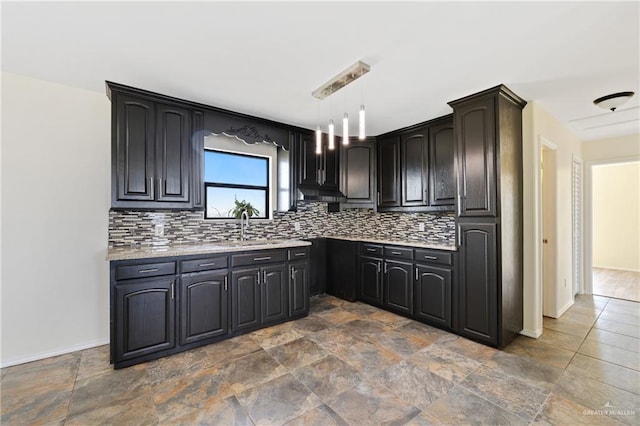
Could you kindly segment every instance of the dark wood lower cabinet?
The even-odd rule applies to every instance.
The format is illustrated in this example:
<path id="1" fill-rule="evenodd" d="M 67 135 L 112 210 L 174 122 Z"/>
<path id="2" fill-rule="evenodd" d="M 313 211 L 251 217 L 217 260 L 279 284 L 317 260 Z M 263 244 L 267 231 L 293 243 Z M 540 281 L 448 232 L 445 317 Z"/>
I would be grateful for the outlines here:
<path id="1" fill-rule="evenodd" d="M 389 309 L 411 315 L 413 312 L 413 264 L 409 263 L 384 260 L 384 306 Z"/>
<path id="2" fill-rule="evenodd" d="M 369 303 L 379 306 L 383 304 L 382 273 L 382 259 L 362 256 L 360 259 L 360 293 L 361 299 Z"/>
<path id="3" fill-rule="evenodd" d="M 132 280 L 122 285 L 115 286 L 115 312 L 118 320 L 116 324 L 117 348 L 115 355 L 117 360 L 125 360 L 175 347 L 175 276 L 138 280 Z"/>
<path id="4" fill-rule="evenodd" d="M 231 297 L 232 323 L 232 331 L 238 331 L 257 327 L 261 322 L 260 310 L 261 306 L 260 285 L 260 268 L 246 268 L 248 269 L 237 270 L 232 272 Z"/>
<path id="5" fill-rule="evenodd" d="M 461 244 L 460 249 L 460 322 L 459 333 L 492 345 L 498 345 L 498 311 L 496 245 L 496 223 L 460 223 L 459 228 Z"/>
<path id="6" fill-rule="evenodd" d="M 416 265 L 416 274 L 417 278 L 415 288 L 415 316 L 430 323 L 434 323 L 448 328 L 452 327 L 452 269 L 425 265 Z"/>
<path id="7" fill-rule="evenodd" d="M 261 287 L 261 323 L 267 323 L 276 322 L 286 319 L 288 314 L 287 309 L 287 281 L 286 267 L 283 263 L 278 265 L 266 266 L 260 269 L 261 278 L 259 283 Z"/>
<path id="8" fill-rule="evenodd" d="M 304 262 L 296 262 L 289 265 L 290 272 L 289 277 L 289 317 L 293 317 L 307 314 L 309 310 L 309 288 L 310 278 L 309 274 L 310 268 L 308 263 Z"/>
<path id="9" fill-rule="evenodd" d="M 228 305 L 228 270 L 222 270 L 184 275 L 180 278 L 180 344 L 182 345 L 208 339 L 228 333 L 227 309 Z"/>
<path id="10" fill-rule="evenodd" d="M 326 239 L 326 271 L 327 293 L 336 297 L 353 302 L 358 299 L 357 251 L 359 243 L 353 241 L 334 239 Z"/>

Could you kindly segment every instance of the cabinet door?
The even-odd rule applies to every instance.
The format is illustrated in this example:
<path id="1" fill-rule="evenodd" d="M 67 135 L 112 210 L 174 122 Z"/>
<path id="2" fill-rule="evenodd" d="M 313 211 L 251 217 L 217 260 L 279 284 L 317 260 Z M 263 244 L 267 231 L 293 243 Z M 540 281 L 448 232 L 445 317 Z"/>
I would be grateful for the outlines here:
<path id="1" fill-rule="evenodd" d="M 401 164 L 402 206 L 426 206 L 428 202 L 428 134 L 426 127 L 413 132 L 401 135 Z"/>
<path id="2" fill-rule="evenodd" d="M 298 186 L 318 186 L 319 184 L 320 155 L 315 153 L 315 138 L 313 133 L 305 133 L 307 132 L 297 134 L 297 152 Z"/>
<path id="3" fill-rule="evenodd" d="M 383 301 L 381 272 L 382 270 L 382 260 L 380 259 L 365 257 L 364 256 L 360 258 L 360 275 L 361 297 L 363 300 L 373 304 L 382 305 Z"/>
<path id="4" fill-rule="evenodd" d="M 192 132 L 190 148 L 191 149 L 192 179 L 191 191 L 192 195 L 192 206 L 196 209 L 204 209 L 204 121 L 204 115 L 202 111 L 192 111 Z"/>
<path id="5" fill-rule="evenodd" d="M 454 206 L 455 202 L 456 191 L 454 167 L 454 153 L 453 124 L 452 120 L 448 120 L 442 123 L 431 126 L 429 132 L 429 161 L 429 180 L 430 184 L 429 199 L 429 204 L 433 206 Z"/>
<path id="6" fill-rule="evenodd" d="M 260 302 L 261 298 L 259 281 L 260 277 L 260 268 L 247 268 L 249 269 L 236 270 L 232 272 L 232 289 L 231 294 L 232 300 L 231 304 L 232 318 L 232 331 L 236 331 L 255 327 L 261 324 L 260 311 Z"/>
<path id="7" fill-rule="evenodd" d="M 342 146 L 341 151 L 341 190 L 346 198 L 344 204 L 348 204 L 367 205 L 374 206 L 376 201 L 375 196 L 375 145 L 372 141 L 362 142 L 358 141 L 346 146 Z"/>
<path id="8" fill-rule="evenodd" d="M 116 285 L 116 362 L 172 348 L 175 346 L 175 300 L 174 293 L 175 277 L 161 277 L 150 280 L 133 280 L 124 285 Z"/>
<path id="9" fill-rule="evenodd" d="M 398 262 L 394 261 L 384 261 L 384 304 L 386 308 L 410 314 L 413 312 L 413 265 L 409 263 Z"/>
<path id="10" fill-rule="evenodd" d="M 457 142 L 458 183 L 461 198 L 458 208 L 459 217 L 496 216 L 496 197 L 495 142 L 495 115 L 494 98 L 490 97 L 470 101 L 466 104 L 456 106 L 454 111 L 455 131 Z"/>
<path id="11" fill-rule="evenodd" d="M 460 293 L 460 333 L 480 340 L 490 344 L 497 345 L 498 341 L 497 316 L 498 318 L 497 293 L 496 224 L 483 224 L 463 223 L 458 226 L 461 240 L 460 253 L 460 279 L 459 283 Z"/>
<path id="12" fill-rule="evenodd" d="M 117 201 L 153 201 L 155 197 L 154 189 L 155 145 L 155 107 L 153 102 L 116 93 L 116 99 L 111 111 L 115 117 L 112 130 L 116 140 L 113 146 L 112 159 L 113 163 L 112 180 L 113 195 L 112 200 L 115 206 Z"/>
<path id="13" fill-rule="evenodd" d="M 417 279 L 415 289 L 415 316 L 419 319 L 429 322 L 448 327 L 452 326 L 451 286 L 452 282 L 451 279 L 452 273 L 451 269 L 437 267 L 424 265 L 416 265 L 416 275 Z"/>
<path id="14" fill-rule="evenodd" d="M 378 156 L 378 207 L 395 207 L 400 206 L 400 188 L 399 159 L 399 150 L 400 146 L 399 137 L 397 136 L 379 140 L 377 152 Z"/>
<path id="15" fill-rule="evenodd" d="M 157 200 L 171 202 L 189 202 L 189 192 L 192 176 L 190 172 L 191 168 L 190 148 L 191 144 L 191 120 L 190 111 L 169 105 L 157 104 L 156 109 L 157 113 L 156 124 L 156 160 L 158 188 Z"/>
<path id="16" fill-rule="evenodd" d="M 320 160 L 321 164 L 320 182 L 322 186 L 328 189 L 338 189 L 339 185 L 340 172 L 339 165 L 340 150 L 336 142 L 336 148 L 329 150 L 326 144 L 323 144 L 323 154 Z"/>
<path id="17" fill-rule="evenodd" d="M 287 304 L 287 295 L 288 279 L 285 264 L 280 265 L 266 266 L 261 269 L 261 309 L 262 315 L 261 319 L 263 323 L 272 322 L 286 319 L 288 313 Z"/>
<path id="18" fill-rule="evenodd" d="M 198 273 L 187 276 L 183 276 L 180 280 L 180 344 L 182 345 L 226 334 L 228 330 L 227 321 L 227 310 L 228 300 L 227 296 L 228 282 L 228 275 L 226 270 L 221 271 Z"/>
<path id="19" fill-rule="evenodd" d="M 309 310 L 309 264 L 305 262 L 299 262 L 290 264 L 289 285 L 289 317 L 307 314 Z"/>

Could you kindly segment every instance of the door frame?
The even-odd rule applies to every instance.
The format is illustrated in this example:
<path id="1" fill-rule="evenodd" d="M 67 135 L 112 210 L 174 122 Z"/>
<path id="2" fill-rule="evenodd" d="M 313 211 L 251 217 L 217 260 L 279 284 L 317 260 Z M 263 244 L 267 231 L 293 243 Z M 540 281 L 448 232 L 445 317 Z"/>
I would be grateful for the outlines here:
<path id="1" fill-rule="evenodd" d="M 550 277 L 545 277 L 545 248 L 543 241 L 545 234 L 552 235 L 551 242 L 547 244 L 547 257 L 557 261 L 557 244 L 556 246 L 557 235 L 557 145 L 540 135 L 539 158 L 537 170 L 538 174 L 537 178 L 539 190 L 539 202 L 537 206 L 538 237 L 536 239 L 538 245 L 540 265 L 537 266 L 540 274 L 540 281 L 542 309 L 542 315 L 555 315 L 557 310 L 557 303 L 555 291 L 555 284 L 551 283 L 545 282 L 545 278 L 553 279 L 557 271 L 555 267 L 550 273 Z M 553 198 L 553 203 L 552 210 L 545 209 L 545 199 L 542 188 L 545 180 L 542 172 L 543 162 L 543 150 L 549 150 L 553 156 L 553 160 L 552 169 L 547 165 L 546 170 L 551 170 L 551 180 L 546 183 L 552 185 L 550 196 Z M 544 231 L 544 218 L 545 210 L 547 210 L 552 219 L 551 227 L 552 229 L 550 234 Z M 545 175 L 550 176 L 549 171 Z M 555 261 L 551 263 L 555 266 Z"/>
<path id="2" fill-rule="evenodd" d="M 593 166 L 617 164 L 621 164 L 640 161 L 640 156 L 634 156 L 630 157 L 625 157 L 602 160 L 592 160 L 584 163 L 584 178 L 585 178 L 583 215 L 584 221 L 584 231 L 583 236 L 584 240 L 583 275 L 583 294 L 589 295 L 593 295 L 593 279 L 592 275 L 593 263 L 593 217 L 592 213 L 593 209 L 593 174 Z"/>

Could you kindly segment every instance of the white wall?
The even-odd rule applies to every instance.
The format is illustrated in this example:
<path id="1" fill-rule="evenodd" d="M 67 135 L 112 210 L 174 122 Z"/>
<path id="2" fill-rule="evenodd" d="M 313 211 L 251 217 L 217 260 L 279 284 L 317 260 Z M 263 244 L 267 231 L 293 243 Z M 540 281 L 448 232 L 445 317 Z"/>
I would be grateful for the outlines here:
<path id="1" fill-rule="evenodd" d="M 0 363 L 5 366 L 108 342 L 109 332 L 108 265 L 106 261 L 110 176 L 110 104 L 106 95 L 3 72 L 2 76 L 1 241 L 2 268 L 1 275 L 1 320 L 2 342 Z"/>
<path id="2" fill-rule="evenodd" d="M 617 164 L 594 166 L 592 170 L 592 214 L 593 267 L 635 271 L 640 271 L 640 162 L 628 162 Z"/>
<path id="3" fill-rule="evenodd" d="M 572 286 L 571 165 L 574 156 L 581 158 L 581 143 L 571 131 L 546 111 L 536 101 L 530 101 L 523 111 L 523 162 L 524 248 L 524 334 L 537 338 L 542 332 L 542 306 L 541 245 L 540 164 L 540 150 L 542 145 L 547 144 L 555 146 L 556 170 L 556 205 L 554 211 L 556 218 L 557 235 L 555 241 L 556 258 L 555 291 L 550 295 L 549 314 L 558 317 L 573 303 Z"/>

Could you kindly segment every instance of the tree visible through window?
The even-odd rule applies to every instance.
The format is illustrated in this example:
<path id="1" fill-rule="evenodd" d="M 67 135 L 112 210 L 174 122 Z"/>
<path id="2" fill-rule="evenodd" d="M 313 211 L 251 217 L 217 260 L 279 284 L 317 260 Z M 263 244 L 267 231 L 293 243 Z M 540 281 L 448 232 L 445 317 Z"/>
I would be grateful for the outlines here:
<path id="1" fill-rule="evenodd" d="M 247 201 L 258 210 L 258 215 L 252 218 L 268 218 L 269 200 L 269 158 L 211 150 L 205 150 L 205 196 L 206 203 L 205 218 L 216 219 L 233 218 L 231 212 L 234 207 L 234 200 Z"/>

